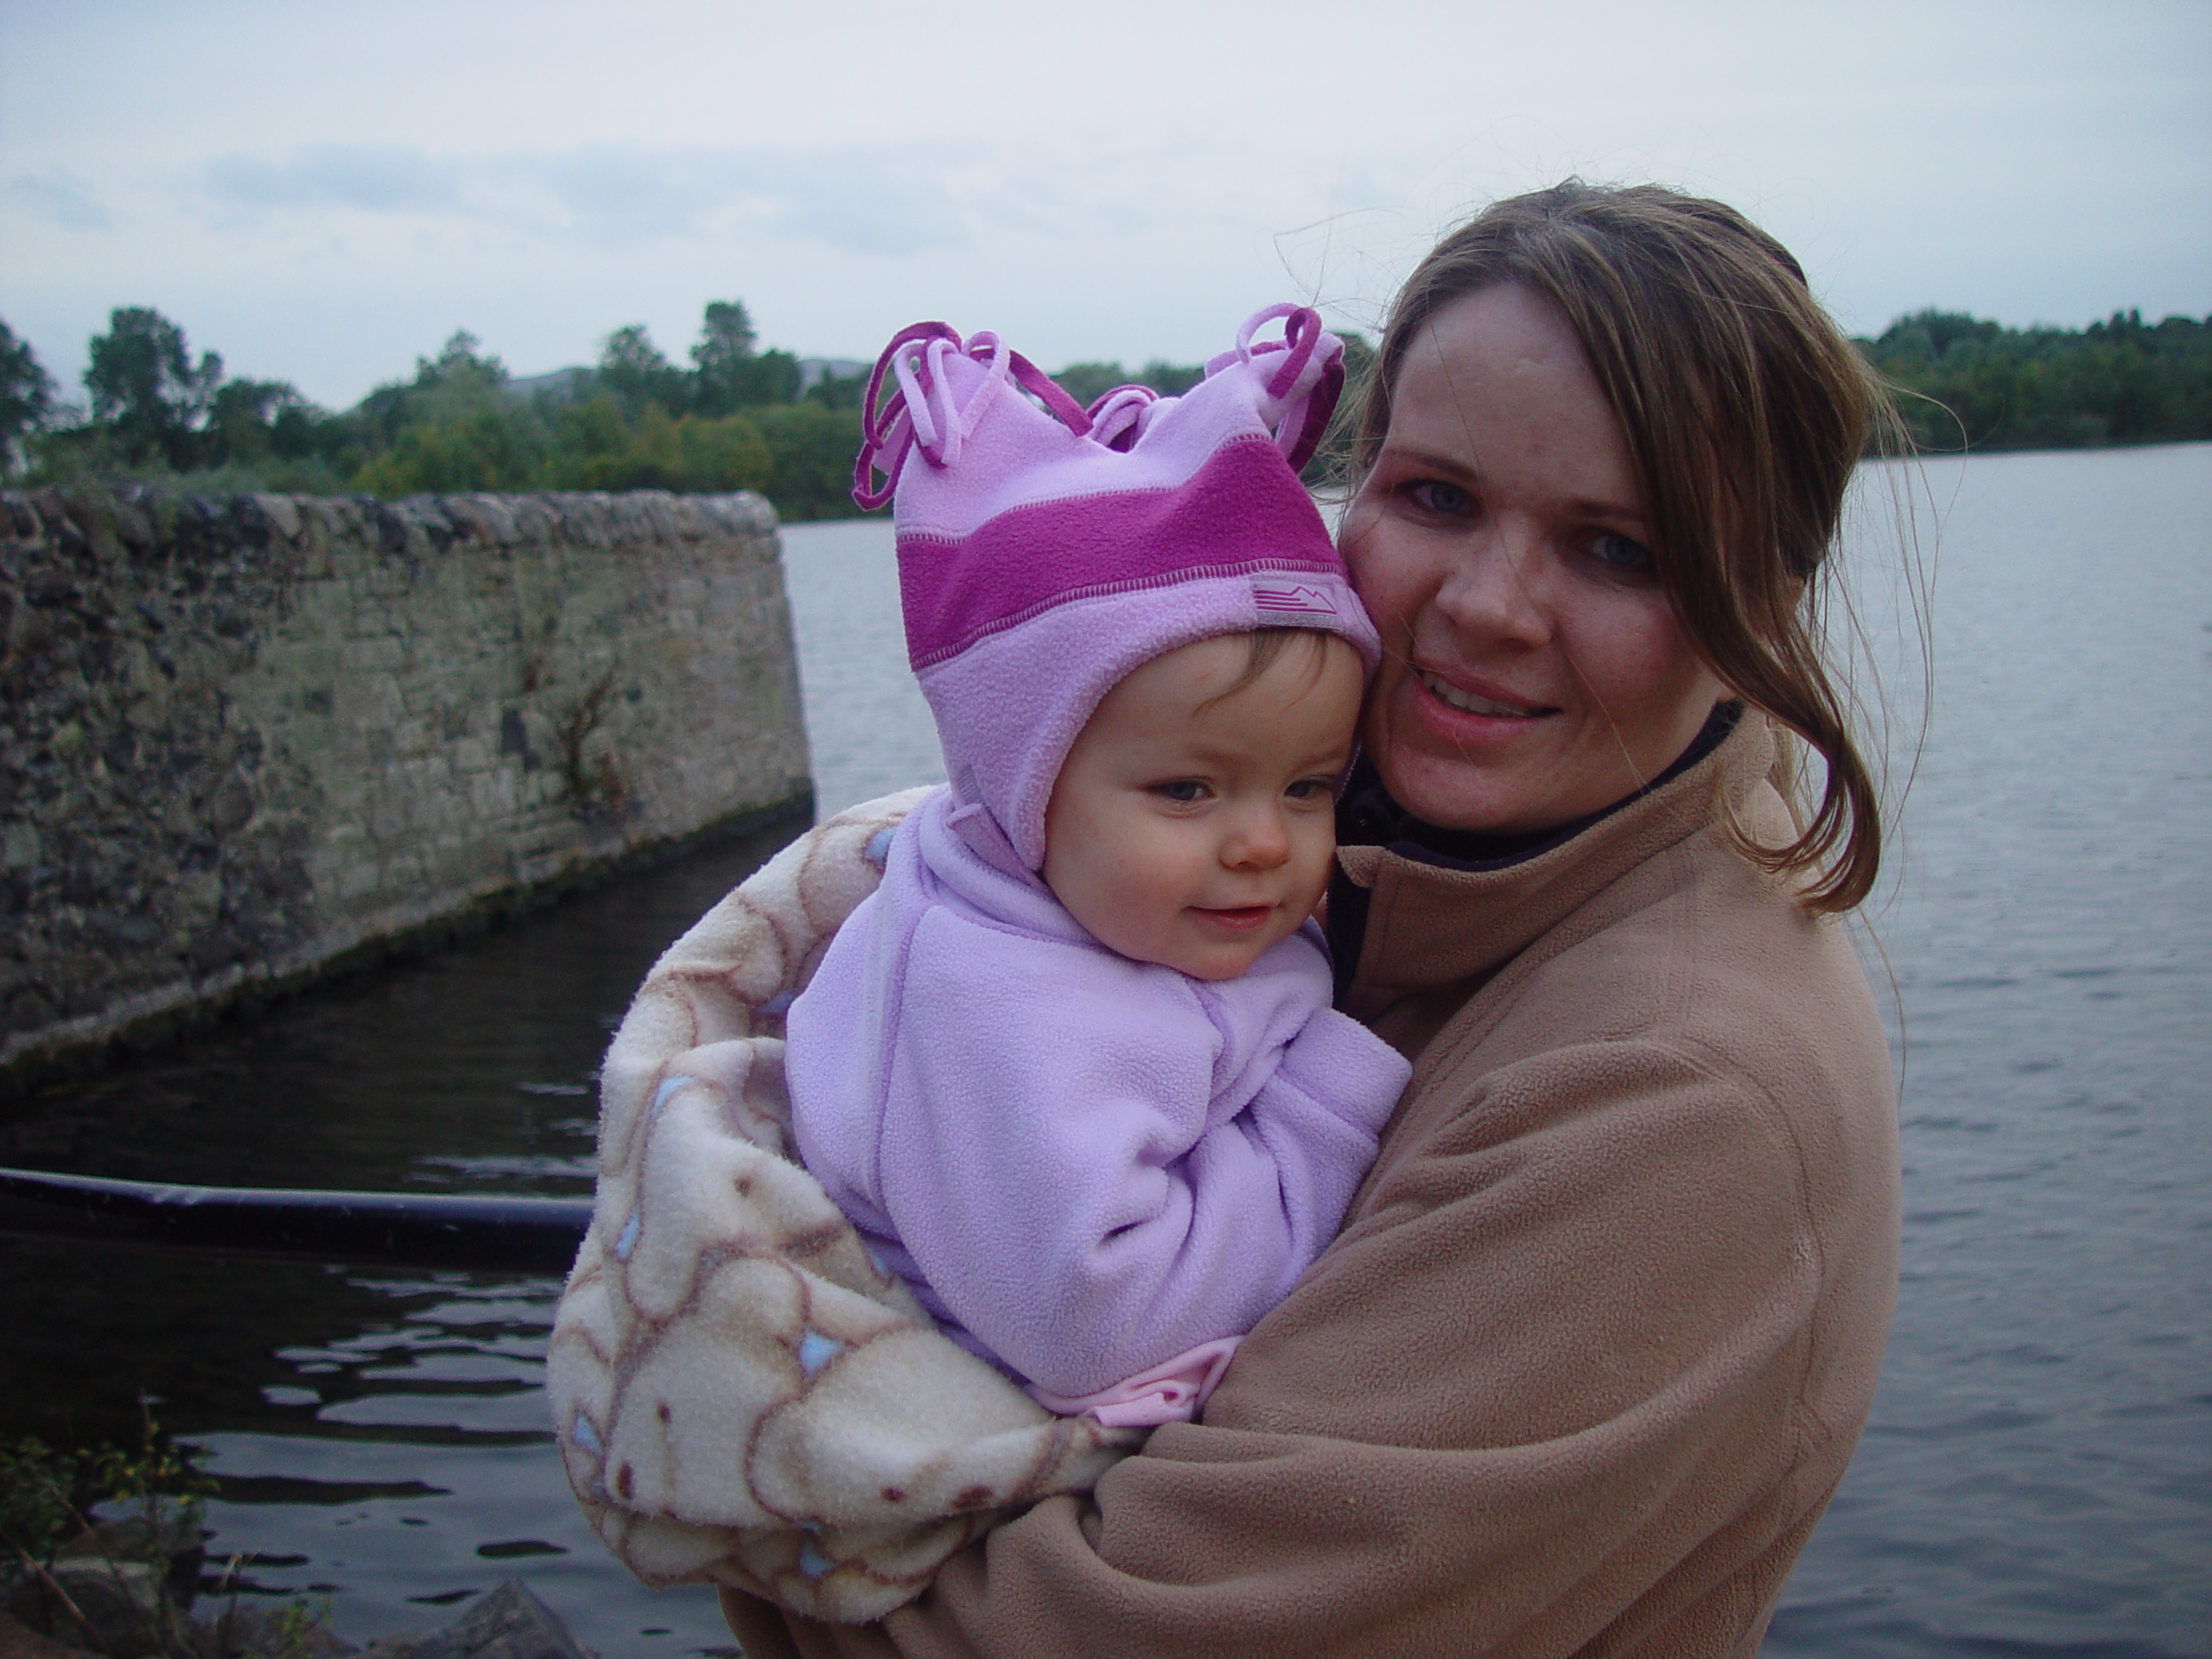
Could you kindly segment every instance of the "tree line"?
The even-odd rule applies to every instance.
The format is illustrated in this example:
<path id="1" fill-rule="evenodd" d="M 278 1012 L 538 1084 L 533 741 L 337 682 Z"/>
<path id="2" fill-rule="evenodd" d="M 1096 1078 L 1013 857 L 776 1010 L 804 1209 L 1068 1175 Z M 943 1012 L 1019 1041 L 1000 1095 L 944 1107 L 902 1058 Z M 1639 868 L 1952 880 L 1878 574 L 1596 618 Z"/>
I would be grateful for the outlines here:
<path id="1" fill-rule="evenodd" d="M 289 383 L 226 377 L 219 353 L 194 354 L 182 328 L 151 308 L 118 308 L 89 347 L 83 405 L 66 405 L 28 346 L 0 321 L 0 442 L 10 474 L 33 484 L 88 475 L 168 480 L 200 493 L 245 490 L 368 494 L 388 499 L 423 492 L 667 489 L 683 491 L 762 490 L 787 519 L 849 514 L 851 466 L 859 442 L 861 379 L 830 376 L 803 389 L 800 362 L 789 351 L 763 350 L 741 301 L 709 302 L 688 366 L 670 362 L 641 325 L 620 327 L 606 338 L 597 363 L 524 391 L 473 334 L 457 332 L 434 357 L 418 358 L 412 378 L 379 385 L 352 409 L 335 412 L 314 404 Z"/>
<path id="2" fill-rule="evenodd" d="M 741 301 L 709 302 L 686 365 L 671 362 L 639 324 L 607 334 L 596 363 L 523 394 L 473 335 L 458 332 L 408 378 L 379 385 L 350 410 L 324 410 L 285 382 L 227 377 L 219 353 L 194 354 L 182 328 L 151 308 L 119 307 L 89 346 L 83 404 L 66 404 L 28 346 L 0 321 L 0 459 L 10 478 L 35 484 L 90 475 L 168 479 L 202 493 L 247 489 L 399 497 L 420 492 L 665 489 L 763 491 L 786 520 L 846 515 L 863 380 L 829 375 L 807 386 L 792 353 L 762 348 Z M 1929 451 L 2058 448 L 2212 438 L 2212 320 L 2175 316 L 2148 325 L 2132 309 L 2080 330 L 2023 329 L 1931 308 L 1901 318 L 1859 347 L 1897 391 L 1917 442 Z M 1174 396 L 1202 378 L 1203 368 L 1155 359 L 1130 374 L 1117 362 L 1077 362 L 1054 377 L 1081 403 L 1132 379 Z M 1347 365 L 1356 381 L 1373 356 L 1363 340 L 1347 335 Z M 1342 457 L 1325 454 L 1312 474 L 1324 476 Z"/>
<path id="3" fill-rule="evenodd" d="M 2149 325 L 2132 308 L 2078 331 L 2040 327 L 2018 330 L 1961 314 L 1928 309 L 1897 319 L 1878 336 L 1856 342 L 1871 362 L 1902 394 L 1898 401 L 1920 448 L 1931 451 L 2057 448 L 2212 438 L 2212 320 L 2175 315 Z"/>

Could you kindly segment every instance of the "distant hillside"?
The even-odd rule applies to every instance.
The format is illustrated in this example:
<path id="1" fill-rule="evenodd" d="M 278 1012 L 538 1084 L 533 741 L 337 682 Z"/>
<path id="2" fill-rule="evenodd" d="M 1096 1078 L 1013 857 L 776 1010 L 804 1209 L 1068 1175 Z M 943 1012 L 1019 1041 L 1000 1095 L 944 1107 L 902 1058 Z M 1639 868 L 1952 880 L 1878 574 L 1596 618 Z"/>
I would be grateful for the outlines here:
<path id="1" fill-rule="evenodd" d="M 1872 362 L 1904 394 L 1899 402 L 1921 447 L 1930 451 L 2030 449 L 2212 439 L 2212 320 L 2176 315 L 2149 325 L 2133 309 L 2078 331 L 2040 327 L 2018 330 L 1967 315 L 1930 309 L 1897 319 L 1877 338 L 1857 341 Z"/>

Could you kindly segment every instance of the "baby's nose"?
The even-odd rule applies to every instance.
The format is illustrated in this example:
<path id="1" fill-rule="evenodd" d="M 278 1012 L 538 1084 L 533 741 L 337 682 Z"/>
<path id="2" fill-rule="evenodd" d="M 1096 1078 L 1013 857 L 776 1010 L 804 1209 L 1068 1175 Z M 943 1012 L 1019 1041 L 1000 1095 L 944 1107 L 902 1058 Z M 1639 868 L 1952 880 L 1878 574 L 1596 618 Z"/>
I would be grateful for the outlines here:
<path id="1" fill-rule="evenodd" d="M 1257 808 L 1240 813 L 1224 850 L 1224 861 L 1235 868 L 1275 868 L 1287 861 L 1290 849 L 1289 837 L 1280 812 L 1268 808 Z"/>

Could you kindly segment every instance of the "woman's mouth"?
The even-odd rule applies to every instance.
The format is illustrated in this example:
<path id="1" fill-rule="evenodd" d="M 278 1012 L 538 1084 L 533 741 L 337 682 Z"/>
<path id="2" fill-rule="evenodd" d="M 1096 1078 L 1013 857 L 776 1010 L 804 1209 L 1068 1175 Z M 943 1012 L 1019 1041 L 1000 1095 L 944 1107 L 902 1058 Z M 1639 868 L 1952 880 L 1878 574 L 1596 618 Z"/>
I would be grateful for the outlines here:
<path id="1" fill-rule="evenodd" d="M 1532 719 L 1554 711 L 1543 705 L 1524 704 L 1483 696 L 1455 687 L 1432 673 L 1416 667 L 1413 671 L 1423 687 L 1440 702 L 1454 709 L 1484 717 L 1515 719 Z"/>

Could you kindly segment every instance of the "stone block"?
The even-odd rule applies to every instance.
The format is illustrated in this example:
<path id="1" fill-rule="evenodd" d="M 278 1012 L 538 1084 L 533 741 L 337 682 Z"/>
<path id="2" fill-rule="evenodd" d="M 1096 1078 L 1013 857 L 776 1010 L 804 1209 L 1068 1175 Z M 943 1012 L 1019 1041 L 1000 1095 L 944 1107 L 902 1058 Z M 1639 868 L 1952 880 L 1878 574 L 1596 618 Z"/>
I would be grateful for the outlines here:
<path id="1" fill-rule="evenodd" d="M 512 815 L 522 803 L 521 780 L 512 770 L 501 769 L 471 774 L 466 781 L 470 814 L 480 823 Z"/>
<path id="2" fill-rule="evenodd" d="M 274 494 L 259 494 L 251 498 L 270 525 L 289 542 L 298 537 L 302 526 L 301 508 L 293 498 Z"/>

